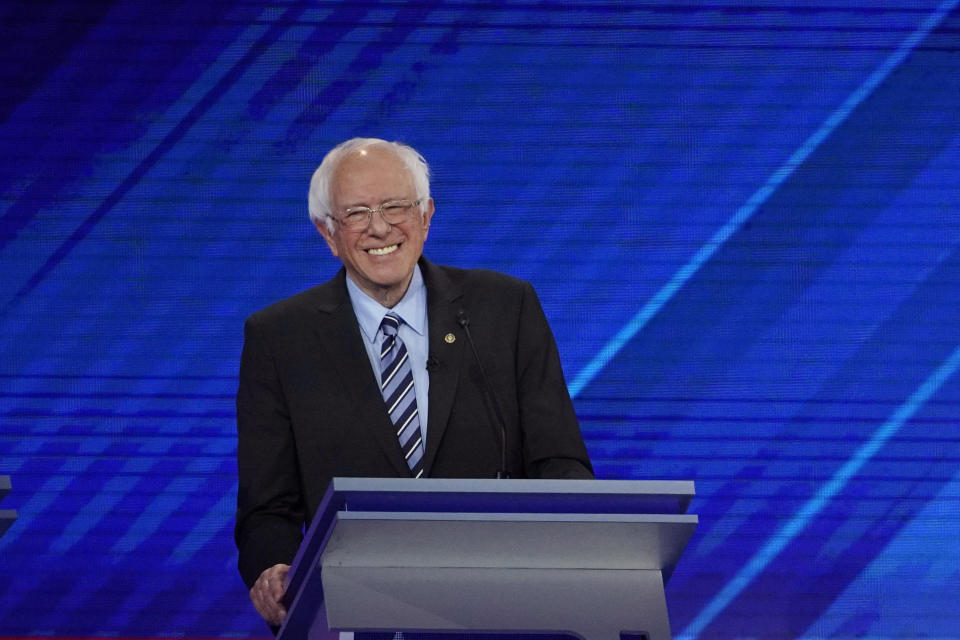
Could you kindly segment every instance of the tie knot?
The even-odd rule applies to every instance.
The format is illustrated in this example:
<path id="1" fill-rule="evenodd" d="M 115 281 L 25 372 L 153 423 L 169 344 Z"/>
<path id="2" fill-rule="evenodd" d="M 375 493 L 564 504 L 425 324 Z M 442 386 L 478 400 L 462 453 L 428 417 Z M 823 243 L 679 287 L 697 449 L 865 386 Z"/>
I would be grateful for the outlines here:
<path id="1" fill-rule="evenodd" d="M 380 323 L 381 330 L 385 336 L 396 336 L 398 332 L 398 328 L 402 321 L 399 317 L 393 314 L 386 314 Z"/>

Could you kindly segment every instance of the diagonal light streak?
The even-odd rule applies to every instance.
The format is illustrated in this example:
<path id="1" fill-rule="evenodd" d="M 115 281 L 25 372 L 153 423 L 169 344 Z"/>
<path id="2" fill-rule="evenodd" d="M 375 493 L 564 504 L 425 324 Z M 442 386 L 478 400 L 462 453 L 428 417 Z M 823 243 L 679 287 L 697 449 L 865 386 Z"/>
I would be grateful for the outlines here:
<path id="1" fill-rule="evenodd" d="M 881 448 L 929 399 L 960 367 L 960 345 L 949 356 L 877 430 L 831 478 L 827 484 L 814 496 L 810 498 L 792 518 L 753 556 L 706 606 L 677 638 L 687 640 L 694 638 L 750 584 L 769 564 L 846 485 L 850 480 Z"/>
<path id="2" fill-rule="evenodd" d="M 960 367 L 960 345 L 946 359 L 854 454 L 831 478 L 825 486 L 806 502 L 794 516 L 760 548 L 723 588 L 706 605 L 679 635 L 677 639 L 690 640 L 697 637 L 780 553 L 823 509 L 828 502 L 843 490 L 851 479 L 881 448 L 929 399 Z M 805 159 L 850 113 L 860 103 L 927 37 L 958 4 L 960 0 L 947 0 L 921 22 L 920 26 L 905 40 L 823 124 L 774 176 L 784 172 L 795 158 Z M 811 149 L 804 153 L 803 148 L 811 144 Z M 794 169 L 788 168 L 786 176 Z"/>
<path id="3" fill-rule="evenodd" d="M 909 36 L 856 88 L 765 182 L 664 285 L 643 306 L 604 346 L 576 376 L 569 386 L 570 395 L 575 398 L 620 351 L 650 321 L 723 245 L 770 197 L 889 75 L 944 18 L 947 14 L 955 8 L 960 0 L 946 0 L 936 10 L 923 20 L 917 29 Z"/>

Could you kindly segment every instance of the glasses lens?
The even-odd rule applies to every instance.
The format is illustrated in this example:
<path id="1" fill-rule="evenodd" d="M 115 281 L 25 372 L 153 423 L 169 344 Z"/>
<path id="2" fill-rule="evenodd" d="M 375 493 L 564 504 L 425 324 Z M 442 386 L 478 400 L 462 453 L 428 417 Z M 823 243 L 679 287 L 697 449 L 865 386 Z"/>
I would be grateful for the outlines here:
<path id="1" fill-rule="evenodd" d="M 386 221 L 391 224 L 398 224 L 408 219 L 418 202 L 407 200 L 389 201 L 382 204 L 378 209 Z M 344 227 L 352 231 L 363 231 L 368 227 L 372 214 L 376 211 L 365 207 L 353 207 L 345 211 L 341 217 L 337 218 Z"/>
<path id="2" fill-rule="evenodd" d="M 370 218 L 371 210 L 365 207 L 355 207 L 347 210 L 340 219 L 341 223 L 348 229 L 353 230 L 360 230 L 365 229 Z"/>
<path id="3" fill-rule="evenodd" d="M 392 224 L 395 224 L 404 221 L 410 214 L 414 206 L 414 202 L 407 200 L 395 201 L 387 202 L 382 205 L 382 210 L 384 218 Z"/>

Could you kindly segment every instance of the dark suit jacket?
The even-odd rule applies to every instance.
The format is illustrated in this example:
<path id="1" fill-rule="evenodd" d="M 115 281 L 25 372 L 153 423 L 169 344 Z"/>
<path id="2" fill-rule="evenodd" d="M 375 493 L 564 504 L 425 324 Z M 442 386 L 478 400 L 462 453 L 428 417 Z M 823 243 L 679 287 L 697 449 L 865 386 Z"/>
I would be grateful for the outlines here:
<path id="1" fill-rule="evenodd" d="M 257 312 L 247 319 L 237 398 L 239 491 L 236 530 L 240 571 L 249 588 L 263 570 L 277 563 L 290 563 L 332 477 L 403 477 L 409 474 L 365 350 L 341 270 L 332 280 Z M 457 317 L 461 309 L 469 315 L 471 333 L 503 410 L 507 433 L 508 471 L 512 477 L 591 478 L 592 470 L 563 376 L 555 342 L 533 288 L 527 283 L 495 272 L 439 267 L 421 258 L 420 265 L 427 290 L 430 359 L 435 363 L 430 375 L 425 477 L 471 478 L 494 477 L 500 465 L 500 432 L 484 393 L 478 365 Z"/>

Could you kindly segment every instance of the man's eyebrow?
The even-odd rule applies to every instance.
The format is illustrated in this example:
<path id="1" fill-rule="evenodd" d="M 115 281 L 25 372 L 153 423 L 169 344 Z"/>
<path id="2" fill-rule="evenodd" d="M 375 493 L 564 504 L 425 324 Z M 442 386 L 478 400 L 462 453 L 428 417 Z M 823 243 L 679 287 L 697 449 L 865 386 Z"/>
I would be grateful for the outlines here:
<path id="1" fill-rule="evenodd" d="M 391 197 L 387 198 L 380 202 L 374 206 L 379 206 L 386 203 L 407 200 L 412 201 L 416 199 L 408 196 L 398 196 L 396 197 Z M 357 203 L 343 206 L 343 209 L 348 209 L 358 207 L 364 207 L 372 209 L 376 207 L 370 205 L 366 203 Z"/>

